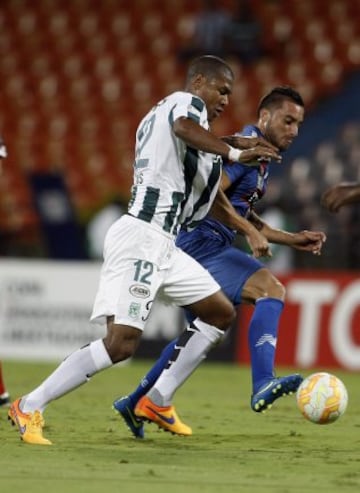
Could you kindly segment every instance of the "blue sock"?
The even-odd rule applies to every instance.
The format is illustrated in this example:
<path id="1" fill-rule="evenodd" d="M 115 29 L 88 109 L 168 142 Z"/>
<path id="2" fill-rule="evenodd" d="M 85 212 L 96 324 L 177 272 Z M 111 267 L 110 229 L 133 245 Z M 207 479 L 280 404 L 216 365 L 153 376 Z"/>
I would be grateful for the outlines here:
<path id="1" fill-rule="evenodd" d="M 248 340 L 251 359 L 253 393 L 256 393 L 263 384 L 274 377 L 274 366 L 277 336 L 279 320 L 284 306 L 284 304 L 281 300 L 273 298 L 261 298 L 256 302 L 253 315 L 250 324 L 248 332 Z"/>
<path id="2" fill-rule="evenodd" d="M 152 387 L 162 372 L 167 366 L 175 347 L 176 343 L 178 339 L 175 339 L 166 346 L 163 350 L 159 358 L 155 363 L 149 371 L 142 379 L 138 387 L 129 396 L 134 406 L 135 406 L 139 399 L 147 393 Z"/>

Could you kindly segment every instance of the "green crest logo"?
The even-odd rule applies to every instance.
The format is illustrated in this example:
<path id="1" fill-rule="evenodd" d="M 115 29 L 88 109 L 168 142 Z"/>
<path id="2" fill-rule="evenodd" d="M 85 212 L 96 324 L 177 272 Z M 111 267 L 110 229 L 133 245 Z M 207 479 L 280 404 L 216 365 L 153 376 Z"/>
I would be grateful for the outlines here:
<path id="1" fill-rule="evenodd" d="M 130 318 L 136 319 L 138 318 L 140 314 L 141 304 L 139 303 L 132 302 L 129 307 L 128 314 Z"/>

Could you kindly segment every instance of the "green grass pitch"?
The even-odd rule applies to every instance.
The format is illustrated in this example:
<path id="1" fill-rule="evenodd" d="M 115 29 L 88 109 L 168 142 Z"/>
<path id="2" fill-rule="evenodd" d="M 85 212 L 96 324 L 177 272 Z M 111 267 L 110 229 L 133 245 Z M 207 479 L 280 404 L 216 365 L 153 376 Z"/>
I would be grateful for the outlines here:
<path id="1" fill-rule="evenodd" d="M 127 365 L 115 367 L 96 376 L 86 385 L 50 405 L 45 414 L 46 424 L 45 435 L 54 442 L 52 447 L 31 446 L 21 442 L 16 430 L 8 424 L 6 409 L 0 409 L 1 452 L 0 492 L 21 490 L 26 493 L 44 492 L 55 493 L 104 493 L 111 492 L 134 493 L 276 493 L 343 493 L 360 491 L 360 407 L 359 374 L 332 370 L 344 381 L 349 393 L 349 404 L 346 414 L 336 423 L 323 426 L 307 422 L 297 410 L 294 395 L 279 399 L 267 414 L 256 414 L 249 408 L 250 388 L 250 369 L 216 363 L 204 363 L 176 395 L 175 404 L 182 419 L 192 426 L 194 435 L 190 437 L 176 437 L 158 430 L 155 425 L 146 425 L 146 440 L 133 440 L 122 421 L 111 409 L 113 399 L 130 391 L 149 367 L 150 361 L 133 361 Z M 56 365 L 5 361 L 3 367 L 8 386 L 13 398 L 35 387 Z M 286 370 L 282 368 L 278 375 L 284 374 Z"/>

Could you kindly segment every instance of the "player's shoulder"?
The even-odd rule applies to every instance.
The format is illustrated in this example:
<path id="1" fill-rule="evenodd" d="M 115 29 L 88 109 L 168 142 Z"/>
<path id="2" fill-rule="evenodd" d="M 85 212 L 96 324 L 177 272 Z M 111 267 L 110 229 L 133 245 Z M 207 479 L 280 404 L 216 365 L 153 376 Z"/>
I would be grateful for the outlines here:
<path id="1" fill-rule="evenodd" d="M 228 163 L 230 162 L 224 162 L 223 167 L 223 169 L 226 174 L 232 183 L 236 182 L 240 179 L 244 177 L 246 175 L 253 174 L 256 169 L 255 167 L 249 166 L 246 165 L 240 162 Z"/>
<path id="2" fill-rule="evenodd" d="M 256 125 L 252 124 L 247 124 L 239 131 L 234 134 L 237 136 L 252 138 L 257 137 L 261 137 L 262 135 L 260 130 Z"/>
<path id="3" fill-rule="evenodd" d="M 199 97 L 195 95 L 190 92 L 184 91 L 176 91 L 168 96 L 167 100 L 194 106 L 198 111 L 202 111 L 205 107 L 205 104 L 203 100 Z"/>

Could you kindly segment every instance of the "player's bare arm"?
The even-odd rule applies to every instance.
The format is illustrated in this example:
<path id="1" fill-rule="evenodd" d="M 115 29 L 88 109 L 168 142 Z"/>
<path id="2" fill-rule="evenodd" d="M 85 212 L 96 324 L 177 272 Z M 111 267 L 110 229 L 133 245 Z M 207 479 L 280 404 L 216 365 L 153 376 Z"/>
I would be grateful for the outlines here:
<path id="1" fill-rule="evenodd" d="M 269 257 L 272 255 L 268 241 L 247 219 L 239 215 L 228 199 L 220 187 L 210 212 L 212 217 L 213 217 L 232 229 L 245 236 L 254 257 L 258 258 L 264 256 Z"/>
<path id="2" fill-rule="evenodd" d="M 241 150 L 230 145 L 210 132 L 203 128 L 194 121 L 185 117 L 180 117 L 173 123 L 173 130 L 176 136 L 185 142 L 189 146 L 201 151 L 219 155 L 231 161 L 240 161 L 245 164 L 257 165 L 256 159 L 263 157 L 278 160 L 279 156 L 274 150 L 260 146 L 248 149 Z M 238 151 L 237 153 L 233 151 Z"/>
<path id="3" fill-rule="evenodd" d="M 189 146 L 204 152 L 220 155 L 225 158 L 228 157 L 230 146 L 189 118 L 181 117 L 176 119 L 173 125 L 173 131 L 177 137 L 184 141 Z"/>
<path id="4" fill-rule="evenodd" d="M 288 246 L 298 250 L 309 251 L 316 255 L 321 255 L 322 247 L 326 240 L 326 234 L 320 231 L 311 231 L 305 230 L 295 233 L 273 228 L 259 217 L 256 213 L 252 211 L 249 218 L 250 222 L 258 229 L 260 229 L 262 233 L 270 243 L 280 244 Z"/>
<path id="5" fill-rule="evenodd" d="M 360 182 L 345 182 L 334 186 L 330 188 L 324 192 L 321 198 L 321 204 L 331 212 L 338 212 L 342 206 L 360 202 Z"/>
<path id="6" fill-rule="evenodd" d="M 279 149 L 267 140 L 261 137 L 252 137 L 237 135 L 230 135 L 228 136 L 224 136 L 220 138 L 230 145 L 236 147 L 244 149 L 248 149 L 260 146 L 260 147 L 264 147 L 274 151 L 278 153 Z"/>
<path id="7" fill-rule="evenodd" d="M 283 244 L 298 250 L 307 251 L 312 253 L 315 255 L 321 255 L 323 245 L 326 240 L 326 236 L 324 232 L 318 231 L 312 231 L 304 230 L 299 232 L 293 233 L 281 230 L 273 230 L 269 238 L 264 230 L 264 234 L 268 239 L 271 243 Z"/>

